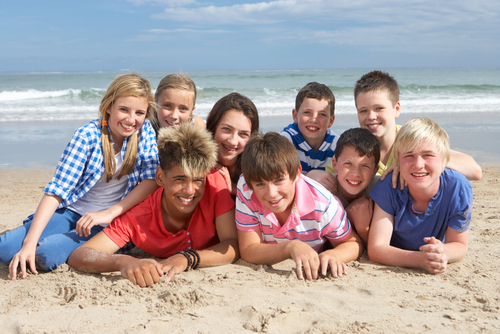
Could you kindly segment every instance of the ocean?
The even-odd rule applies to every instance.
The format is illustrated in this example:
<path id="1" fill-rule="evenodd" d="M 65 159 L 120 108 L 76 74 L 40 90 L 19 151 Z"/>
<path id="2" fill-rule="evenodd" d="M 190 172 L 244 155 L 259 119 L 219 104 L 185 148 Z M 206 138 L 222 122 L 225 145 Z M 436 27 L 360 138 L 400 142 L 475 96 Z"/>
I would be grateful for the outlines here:
<path id="1" fill-rule="evenodd" d="M 116 77 L 130 71 L 125 70 L 113 72 L 0 72 L 0 139 L 3 144 L 0 153 L 0 168 L 54 168 L 62 151 L 76 128 L 97 117 L 100 100 L 110 82 Z M 470 154 L 480 163 L 500 162 L 500 116 L 498 111 L 500 104 L 500 68 L 396 68 L 383 70 L 389 72 L 399 83 L 401 92 L 400 97 L 402 109 L 398 124 L 403 124 L 407 119 L 417 116 L 426 116 L 437 120 L 449 134 L 452 148 Z M 331 128 L 338 134 L 347 129 L 358 125 L 353 95 L 355 81 L 372 69 L 297 69 L 293 70 L 203 70 L 181 72 L 191 77 L 197 86 L 198 92 L 195 114 L 205 119 L 215 102 L 223 96 L 235 91 L 247 96 L 255 103 L 259 111 L 262 131 L 279 131 L 292 121 L 291 114 L 297 93 L 307 82 L 316 81 L 328 85 L 336 96 L 335 122 Z M 136 71 L 149 80 L 153 89 L 169 71 Z"/>

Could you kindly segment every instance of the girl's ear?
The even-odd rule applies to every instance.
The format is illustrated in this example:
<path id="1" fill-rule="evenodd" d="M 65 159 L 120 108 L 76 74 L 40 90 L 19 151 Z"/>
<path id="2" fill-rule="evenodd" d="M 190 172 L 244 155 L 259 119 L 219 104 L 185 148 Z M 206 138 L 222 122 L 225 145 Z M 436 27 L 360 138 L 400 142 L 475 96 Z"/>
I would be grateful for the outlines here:
<path id="1" fill-rule="evenodd" d="M 165 173 L 164 173 L 162 168 L 160 166 L 156 168 L 155 175 L 155 180 L 158 186 L 160 187 L 164 186 L 165 177 Z"/>

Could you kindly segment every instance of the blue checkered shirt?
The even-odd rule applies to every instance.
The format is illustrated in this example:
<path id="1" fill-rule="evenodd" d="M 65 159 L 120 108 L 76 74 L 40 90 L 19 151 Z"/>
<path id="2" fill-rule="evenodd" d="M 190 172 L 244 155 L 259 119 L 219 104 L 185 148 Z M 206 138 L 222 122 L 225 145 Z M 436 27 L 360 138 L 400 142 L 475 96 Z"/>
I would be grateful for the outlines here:
<path id="1" fill-rule="evenodd" d="M 74 203 L 90 190 L 99 180 L 104 173 L 104 158 L 101 143 L 101 134 L 99 120 L 94 120 L 86 125 L 76 130 L 71 140 L 65 149 L 56 168 L 52 181 L 47 184 L 43 191 L 45 194 L 58 196 L 63 200 L 58 208 L 64 208 Z M 159 164 L 155 132 L 147 119 L 138 131 L 138 145 L 135 168 L 128 176 L 128 184 L 122 199 L 142 180 L 155 178 L 155 172 Z M 121 152 L 122 158 L 124 158 L 129 138 L 125 138 Z M 32 215 L 26 219 L 25 223 L 31 221 Z"/>

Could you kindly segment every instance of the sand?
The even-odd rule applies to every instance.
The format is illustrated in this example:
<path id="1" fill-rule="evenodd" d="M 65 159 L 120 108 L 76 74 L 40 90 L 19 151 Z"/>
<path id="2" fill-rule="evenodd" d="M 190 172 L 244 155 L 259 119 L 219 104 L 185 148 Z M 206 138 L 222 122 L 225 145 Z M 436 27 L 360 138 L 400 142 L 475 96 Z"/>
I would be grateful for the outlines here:
<path id="1" fill-rule="evenodd" d="M 469 248 L 465 260 L 449 266 L 444 274 L 434 276 L 419 270 L 378 265 L 369 261 L 365 253 L 359 260 L 349 264 L 349 275 L 339 279 L 328 277 L 311 282 L 298 280 L 290 259 L 272 267 L 252 265 L 240 260 L 235 264 L 186 272 L 178 275 L 168 284 L 164 280 L 150 288 L 139 288 L 116 273 L 100 275 L 81 273 L 64 264 L 53 272 L 30 275 L 25 280 L 8 280 L 8 267 L 0 264 L 0 333 L 253 333 L 420 333 L 427 332 L 450 333 L 500 333 L 500 199 L 500 164 L 483 165 L 483 180 L 474 183 L 474 211 L 469 237 Z M 41 190 L 50 179 L 53 172 L 45 170 L 8 170 L 0 170 L 0 231 L 18 226 L 24 218 L 35 210 L 41 197 Z"/>

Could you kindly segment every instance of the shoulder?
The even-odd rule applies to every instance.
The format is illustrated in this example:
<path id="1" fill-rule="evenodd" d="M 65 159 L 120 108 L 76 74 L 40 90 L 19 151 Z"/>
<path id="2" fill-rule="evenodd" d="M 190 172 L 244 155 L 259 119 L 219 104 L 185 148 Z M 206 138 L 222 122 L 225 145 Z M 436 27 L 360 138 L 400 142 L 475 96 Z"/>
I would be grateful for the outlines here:
<path id="1" fill-rule="evenodd" d="M 328 128 L 326 132 L 325 141 L 325 142 L 332 143 L 336 143 L 338 140 L 339 136 L 330 128 Z"/>
<path id="2" fill-rule="evenodd" d="M 141 141 L 146 140 L 152 140 L 156 141 L 156 134 L 152 125 L 150 121 L 149 120 L 145 120 L 140 130 L 140 133 Z"/>
<path id="3" fill-rule="evenodd" d="M 75 130 L 73 136 L 68 144 L 67 149 L 70 153 L 76 149 L 81 150 L 86 150 L 98 147 L 100 147 L 101 134 L 101 130 L 99 124 L 99 120 L 93 120 L 87 124 Z"/>
<path id="4" fill-rule="evenodd" d="M 294 128 L 296 127 L 293 125 L 297 123 L 291 123 L 282 130 L 281 135 L 289 139 L 290 140 L 292 140 L 292 137 L 298 134 L 299 132 L 298 128 Z"/>
<path id="5" fill-rule="evenodd" d="M 252 206 L 253 208 L 257 208 L 261 203 L 256 198 L 253 191 L 248 185 L 243 175 L 241 175 L 239 180 L 237 184 L 237 207 L 239 203 L 248 206 Z"/>
<path id="6" fill-rule="evenodd" d="M 75 130 L 75 131 L 74 135 L 79 137 L 83 136 L 98 137 L 100 138 L 101 131 L 98 119 L 91 121 L 85 125 Z"/>
<path id="7" fill-rule="evenodd" d="M 384 180 L 377 181 L 369 193 L 369 195 L 384 211 L 388 212 L 389 208 L 398 203 L 405 203 L 409 199 L 408 192 L 408 188 L 406 187 L 402 190 L 400 190 L 400 184 L 399 177 L 396 189 L 392 188 L 392 173 L 389 173 Z"/>
<path id="8" fill-rule="evenodd" d="M 206 184 L 212 187 L 218 191 L 223 189 L 227 189 L 227 184 L 224 177 L 217 169 L 213 168 L 206 176 Z"/>
<path id="9" fill-rule="evenodd" d="M 210 172 L 206 177 L 205 192 L 209 192 L 209 196 L 217 195 L 220 198 L 224 198 L 219 196 L 230 197 L 230 195 L 226 180 L 225 179 L 221 172 L 213 168 Z M 205 194 L 203 197 L 207 197 Z"/>
<path id="10" fill-rule="evenodd" d="M 376 175 L 376 179 L 375 177 L 371 182 L 375 182 L 372 187 L 372 191 L 390 191 L 390 189 L 393 189 L 392 184 L 392 179 L 393 171 L 386 176 L 384 180 L 380 180 L 381 175 Z M 399 189 L 399 177 L 398 180 L 398 185 L 396 189 Z M 374 180 L 378 180 L 379 181 L 374 181 Z"/>
<path id="11" fill-rule="evenodd" d="M 328 208 L 332 204 L 336 205 L 340 202 L 322 185 L 316 181 L 304 175 L 301 175 L 301 179 L 297 182 L 296 189 L 296 202 L 304 204 L 307 203 L 312 206 L 312 202 L 310 200 L 314 201 L 316 208 L 320 202 L 324 204 L 319 206 L 327 205 Z"/>
<path id="12" fill-rule="evenodd" d="M 469 194 L 472 196 L 472 186 L 469 180 L 466 179 L 465 176 L 458 172 L 451 169 L 446 168 L 441 174 L 440 178 L 443 183 L 444 188 L 445 192 L 447 192 L 452 189 L 459 191 L 460 195 Z"/>

